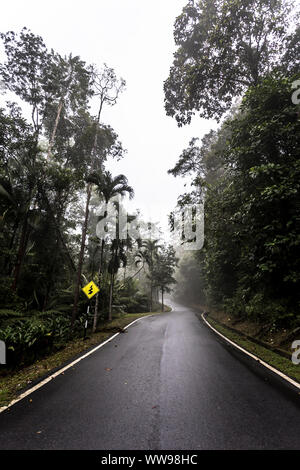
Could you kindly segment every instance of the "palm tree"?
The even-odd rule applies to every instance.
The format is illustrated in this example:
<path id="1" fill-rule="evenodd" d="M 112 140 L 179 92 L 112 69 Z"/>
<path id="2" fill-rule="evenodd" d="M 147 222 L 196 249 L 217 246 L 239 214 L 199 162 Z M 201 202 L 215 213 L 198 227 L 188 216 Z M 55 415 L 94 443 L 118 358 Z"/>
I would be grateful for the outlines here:
<path id="1" fill-rule="evenodd" d="M 94 143 L 91 152 L 91 171 L 94 171 L 96 165 L 97 155 L 97 146 L 100 123 L 103 107 L 105 104 L 111 106 L 115 105 L 119 95 L 123 90 L 126 84 L 123 79 L 117 79 L 115 72 L 104 63 L 104 69 L 99 72 L 94 68 L 92 73 L 93 77 L 94 93 L 99 99 L 98 115 L 95 124 L 95 128 Z M 84 255 L 87 231 L 89 215 L 89 207 L 92 189 L 92 183 L 89 181 L 86 190 L 87 194 L 84 219 L 82 227 L 81 243 L 77 273 L 77 277 L 75 286 L 74 301 L 72 316 L 72 326 L 73 326 L 76 318 L 78 306 L 79 292 L 79 288 L 81 281 L 82 268 L 84 259 Z"/>
<path id="2" fill-rule="evenodd" d="M 96 190 L 102 200 L 107 204 L 116 196 L 125 196 L 127 193 L 131 199 L 135 195 L 132 187 L 128 185 L 128 181 L 125 175 L 121 174 L 115 177 L 108 171 L 103 172 L 94 172 L 88 177 L 87 181 L 92 184 L 96 185 Z M 112 296 L 112 292 L 116 270 L 118 270 L 117 264 L 119 263 L 117 253 L 119 247 L 119 243 L 118 229 L 117 232 L 117 239 L 113 246 L 112 250 L 113 254 L 111 262 L 111 269 L 110 296 L 109 319 L 111 319 Z M 98 278 L 100 281 L 103 259 L 103 255 L 105 243 L 105 239 L 102 237 L 101 244 L 100 261 L 98 271 Z M 94 315 L 93 326 L 93 332 L 96 330 L 99 300 L 97 293 Z M 103 218 L 107 218 L 107 211 L 105 211 Z"/>

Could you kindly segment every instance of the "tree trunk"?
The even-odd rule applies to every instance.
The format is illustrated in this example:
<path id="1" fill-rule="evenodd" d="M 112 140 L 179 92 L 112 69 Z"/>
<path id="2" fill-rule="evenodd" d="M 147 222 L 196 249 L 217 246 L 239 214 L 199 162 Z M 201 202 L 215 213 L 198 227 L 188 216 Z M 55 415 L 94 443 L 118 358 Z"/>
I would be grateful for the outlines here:
<path id="1" fill-rule="evenodd" d="M 111 321 L 112 319 L 112 304 L 113 292 L 114 276 L 115 275 L 111 274 L 110 290 L 109 301 L 109 311 L 108 320 Z"/>
<path id="2" fill-rule="evenodd" d="M 99 298 L 99 291 L 96 295 L 96 300 L 94 313 L 93 324 L 92 332 L 94 333 L 96 330 L 98 318 Z M 98 287 L 100 288 L 101 273 L 102 269 L 103 257 L 104 245 L 105 243 L 103 238 L 102 240 L 101 247 L 100 260 L 98 272 L 98 283 L 99 283 Z"/>
<path id="3" fill-rule="evenodd" d="M 79 293 L 79 285 L 80 287 L 82 269 L 84 257 L 85 244 L 87 231 L 88 222 L 89 214 L 89 203 L 91 198 L 91 194 L 92 184 L 88 182 L 87 191 L 87 198 L 85 212 L 85 217 L 82 232 L 81 246 L 78 265 L 76 282 L 75 286 L 74 301 L 72 315 L 71 328 L 73 327 L 77 314 L 78 307 Z M 95 170 L 94 169 L 95 163 L 95 155 L 98 138 L 98 127 L 100 120 L 101 112 L 103 103 L 101 102 L 96 123 L 96 130 L 93 147 L 91 152 L 92 156 L 91 171 Z"/>
<path id="4" fill-rule="evenodd" d="M 87 229 L 89 206 L 91 195 L 91 186 L 89 183 L 87 191 L 87 198 L 85 218 L 82 233 L 82 238 L 80 254 L 79 262 L 78 267 L 77 279 L 75 287 L 74 302 L 72 316 L 72 325 L 73 325 L 77 314 L 78 306 L 79 292 L 79 288 L 81 277 L 81 273 L 83 264 L 85 244 Z M 102 91 L 99 93 L 100 97 L 100 101 L 98 113 L 96 123 L 96 127 L 94 143 L 93 148 L 91 154 L 91 171 L 94 171 L 95 164 L 96 158 L 96 153 L 98 134 L 98 129 L 103 106 L 108 97 L 106 96 L 107 88 L 102 87 Z M 115 100 L 116 101 L 119 92 L 121 88 L 121 84 L 119 90 L 117 90 Z M 110 98 L 109 101 L 113 102 L 112 98 Z M 114 86 L 114 83 L 111 84 Z"/>
<path id="5" fill-rule="evenodd" d="M 74 298 L 74 302 L 72 314 L 71 327 L 73 327 L 77 314 L 79 295 L 79 287 L 81 283 L 81 276 L 84 257 L 85 244 L 88 224 L 89 212 L 89 204 L 91 196 L 91 184 L 89 183 L 87 187 L 87 196 L 85 213 L 85 217 L 82 230 L 81 247 L 79 257 L 79 261 L 77 270 L 77 274 L 75 288 Z"/>
<path id="6" fill-rule="evenodd" d="M 13 248 L 13 247 L 16 235 L 17 234 L 20 221 L 20 220 L 21 219 L 17 218 L 14 223 L 12 236 L 11 237 L 9 245 L 9 251 L 10 253 Z M 5 256 L 5 257 L 3 265 L 3 271 L 8 274 L 11 274 L 12 270 L 12 265 L 11 254 L 9 254 Z"/>
<path id="7" fill-rule="evenodd" d="M 76 267 L 72 258 L 70 254 L 67 246 L 64 240 L 59 226 L 59 222 L 57 221 L 52 209 L 50 203 L 46 194 L 42 188 L 40 188 L 42 194 L 47 205 L 48 210 L 53 221 L 59 239 L 62 244 L 63 247 L 66 254 L 71 267 L 74 272 L 76 272 Z"/>
<path id="8" fill-rule="evenodd" d="M 164 291 L 162 288 L 162 312 L 164 312 L 164 300 L 163 297 Z"/>
<path id="9" fill-rule="evenodd" d="M 29 234 L 27 219 L 28 218 L 28 214 L 26 214 L 25 217 L 22 228 L 21 236 L 20 240 L 18 253 L 17 256 L 17 260 L 15 265 L 14 272 L 13 276 L 14 278 L 12 286 L 12 290 L 16 291 L 20 273 L 24 257 L 26 251 L 26 247 L 28 242 Z"/>
<path id="10" fill-rule="evenodd" d="M 153 289 L 152 284 L 152 280 L 151 278 L 150 291 L 150 312 L 152 312 L 153 308 Z"/>
<path id="11" fill-rule="evenodd" d="M 55 139 L 58 126 L 62 109 L 63 107 L 64 102 L 63 98 L 61 98 L 59 104 L 56 117 L 54 126 L 50 140 L 48 148 L 48 150 L 47 155 L 49 159 L 52 149 Z"/>

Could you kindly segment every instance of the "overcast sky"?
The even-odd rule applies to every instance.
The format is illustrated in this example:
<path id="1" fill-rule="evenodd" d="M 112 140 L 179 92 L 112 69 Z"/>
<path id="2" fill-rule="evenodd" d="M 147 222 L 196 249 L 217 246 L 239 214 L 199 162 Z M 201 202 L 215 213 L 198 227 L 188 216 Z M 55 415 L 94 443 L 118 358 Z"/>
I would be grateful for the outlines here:
<path id="1" fill-rule="evenodd" d="M 79 55 L 88 63 L 94 63 L 100 67 L 104 62 L 126 80 L 127 86 L 117 105 L 112 108 L 105 108 L 102 115 L 102 122 L 110 124 L 117 132 L 123 145 L 129 151 L 124 160 L 108 164 L 108 168 L 115 174 L 124 173 L 135 190 L 135 196 L 130 208 L 140 208 L 146 219 L 161 222 L 161 226 L 165 228 L 167 214 L 174 208 L 178 195 L 184 191 L 184 181 L 167 174 L 167 170 L 174 166 L 181 152 L 187 145 L 191 137 L 201 137 L 212 128 L 216 127 L 216 122 L 195 118 L 190 126 L 178 128 L 175 120 L 165 115 L 164 104 L 163 82 L 167 78 L 175 47 L 173 39 L 173 27 L 174 21 L 188 0 L 59 0 L 46 1 L 36 0 L 12 0 L 1 3 L 0 32 L 11 30 L 19 32 L 23 26 L 42 36 L 48 48 L 52 48 L 61 54 Z"/>

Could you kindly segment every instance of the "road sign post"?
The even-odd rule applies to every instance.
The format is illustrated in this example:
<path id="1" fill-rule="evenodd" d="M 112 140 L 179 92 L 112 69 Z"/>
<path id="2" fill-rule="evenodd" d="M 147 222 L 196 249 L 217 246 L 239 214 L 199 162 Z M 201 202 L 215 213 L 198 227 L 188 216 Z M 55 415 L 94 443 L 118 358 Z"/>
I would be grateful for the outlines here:
<path id="1" fill-rule="evenodd" d="M 98 292 L 99 292 L 99 289 L 97 285 L 92 281 L 89 283 L 84 287 L 82 289 L 86 296 L 90 299 Z"/>
<path id="2" fill-rule="evenodd" d="M 90 306 L 88 306 L 87 309 L 86 318 L 84 328 L 84 338 L 82 339 L 86 340 L 87 333 L 88 321 L 89 310 Z"/>
<path id="3" fill-rule="evenodd" d="M 99 289 L 97 285 L 92 281 L 89 283 L 84 287 L 82 289 L 85 294 L 88 298 L 90 300 L 93 296 L 99 292 Z M 86 339 L 88 323 L 88 318 L 90 305 L 87 308 L 86 318 L 84 328 L 84 340 Z"/>

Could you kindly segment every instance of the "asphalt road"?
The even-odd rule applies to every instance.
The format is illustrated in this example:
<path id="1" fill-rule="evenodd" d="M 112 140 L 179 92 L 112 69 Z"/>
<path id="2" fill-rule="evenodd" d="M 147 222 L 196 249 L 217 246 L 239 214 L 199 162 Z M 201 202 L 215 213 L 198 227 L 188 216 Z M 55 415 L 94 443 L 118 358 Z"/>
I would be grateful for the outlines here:
<path id="1" fill-rule="evenodd" d="M 290 394 L 258 366 L 245 362 L 239 355 L 220 342 L 214 334 L 187 308 L 176 305 L 173 312 L 140 320 L 103 347 L 13 406 L 0 414 L 0 449 L 7 449 L 148 449 L 152 450 L 241 449 L 300 449 L 300 410 L 297 395 Z"/>

